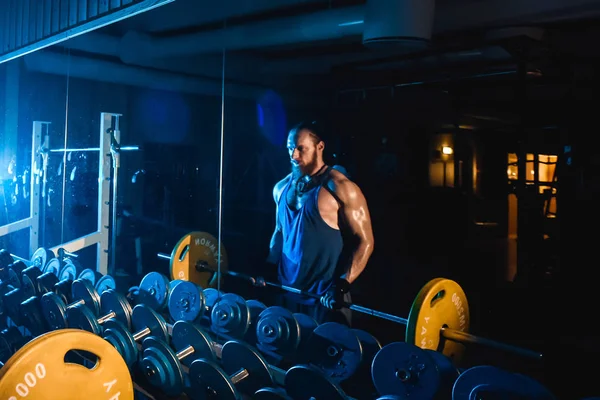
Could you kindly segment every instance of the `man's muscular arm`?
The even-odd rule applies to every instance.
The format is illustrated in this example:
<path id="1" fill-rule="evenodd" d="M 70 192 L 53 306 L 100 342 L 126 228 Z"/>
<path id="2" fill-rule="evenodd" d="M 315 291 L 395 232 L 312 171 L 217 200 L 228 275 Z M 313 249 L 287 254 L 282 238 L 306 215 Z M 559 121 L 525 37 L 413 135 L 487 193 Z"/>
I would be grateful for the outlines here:
<path id="1" fill-rule="evenodd" d="M 346 273 L 341 277 L 352 284 L 364 270 L 374 248 L 374 238 L 373 234 L 370 214 L 366 199 L 360 188 L 355 183 L 344 177 L 331 180 L 333 190 L 340 202 L 340 213 L 344 223 L 349 231 L 356 239 L 356 244 L 352 251 L 349 265 Z"/>
<path id="2" fill-rule="evenodd" d="M 273 198 L 275 202 L 275 226 L 273 234 L 271 238 L 268 257 L 267 258 L 267 262 L 271 264 L 278 264 L 281 256 L 282 248 L 283 244 L 283 240 L 280 223 L 278 217 L 278 206 L 280 197 L 286 181 L 287 177 L 281 181 L 276 184 L 273 189 Z"/>

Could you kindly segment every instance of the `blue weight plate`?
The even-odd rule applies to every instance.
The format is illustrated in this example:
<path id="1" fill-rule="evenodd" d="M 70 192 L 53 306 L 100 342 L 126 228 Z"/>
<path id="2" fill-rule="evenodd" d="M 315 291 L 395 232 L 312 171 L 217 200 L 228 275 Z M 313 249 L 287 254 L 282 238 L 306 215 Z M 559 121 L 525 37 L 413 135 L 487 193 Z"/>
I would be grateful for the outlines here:
<path id="1" fill-rule="evenodd" d="M 340 382 L 349 379 L 357 370 L 361 363 L 363 350 L 359 339 L 353 331 L 345 325 L 334 322 L 326 322 L 314 329 L 307 346 L 309 352 L 308 357 L 310 363 L 322 369 L 327 376 L 336 382 Z"/>
<path id="2" fill-rule="evenodd" d="M 112 318 L 121 322 L 129 329 L 131 329 L 131 322 L 132 308 L 124 295 L 112 289 L 107 289 L 101 294 L 100 309 L 100 314 L 104 317 L 112 314 Z"/>
<path id="3" fill-rule="evenodd" d="M 214 305 L 223 295 L 223 293 L 214 288 L 207 288 L 202 291 L 204 292 L 203 293 L 205 298 L 206 314 L 207 312 L 209 317 L 211 315 L 210 314 Z"/>
<path id="4" fill-rule="evenodd" d="M 255 400 L 292 400 L 291 396 L 288 396 L 284 389 L 280 388 L 266 387 L 267 388 L 262 388 L 255 392 L 252 398 Z"/>
<path id="5" fill-rule="evenodd" d="M 297 351 L 300 341 L 300 327 L 292 312 L 285 308 L 278 306 L 271 306 L 263 311 L 260 315 L 256 327 L 257 347 L 268 354 L 273 353 L 286 357 L 293 357 Z"/>
<path id="6" fill-rule="evenodd" d="M 183 364 L 189 367 L 192 361 L 199 358 L 203 358 L 216 361 L 217 357 L 213 343 L 209 336 L 202 331 L 198 326 L 190 322 L 179 320 L 172 326 L 171 340 L 173 347 L 178 353 L 183 350 L 187 349 L 191 346 L 193 348 L 193 352 L 180 360 Z"/>
<path id="7" fill-rule="evenodd" d="M 433 399 L 439 392 L 441 384 L 441 379 L 436 362 L 425 350 L 411 344 L 402 342 L 393 342 L 383 347 L 374 357 L 371 369 L 373 383 L 379 395 L 395 395 L 402 398 Z"/>
<path id="8" fill-rule="evenodd" d="M 137 363 L 138 359 L 138 347 L 131 333 L 124 324 L 116 320 L 108 320 L 103 325 L 103 331 L 102 335 L 104 339 L 111 343 L 123 358 L 131 371 L 133 370 Z"/>
<path id="9" fill-rule="evenodd" d="M 453 400 L 471 400 L 477 397 L 478 393 L 483 394 L 488 391 L 488 396 L 493 396 L 493 398 L 508 399 L 510 394 L 517 395 L 517 392 L 513 392 L 519 385 L 519 380 L 515 375 L 508 371 L 492 366 L 483 365 L 470 368 L 464 371 L 455 382 L 453 386 L 452 397 Z"/>
<path id="10" fill-rule="evenodd" d="M 110 275 L 107 274 L 102 276 L 96 281 L 95 286 L 96 291 L 100 294 L 101 294 L 108 289 L 116 290 L 116 283 L 114 278 Z"/>
<path id="11" fill-rule="evenodd" d="M 197 359 L 192 362 L 189 368 L 190 392 L 195 400 L 208 400 L 212 399 L 227 400 L 239 400 L 241 397 L 234 384 L 227 373 L 214 361 L 203 359 Z"/>
<path id="12" fill-rule="evenodd" d="M 56 257 L 52 250 L 41 247 L 34 252 L 31 258 L 32 265 L 43 271 L 46 265 L 49 260 Z"/>
<path id="13" fill-rule="evenodd" d="M 248 372 L 248 376 L 243 380 L 237 383 L 236 386 L 241 393 L 253 393 L 263 387 L 272 386 L 275 382 L 270 368 L 266 360 L 260 354 L 257 350 L 248 344 L 241 341 L 232 340 L 225 343 L 222 348 L 221 360 L 223 369 L 230 376 L 243 369 Z"/>
<path id="14" fill-rule="evenodd" d="M 308 354 L 307 347 L 310 337 L 315 328 L 319 325 L 317 321 L 312 317 L 306 314 L 302 313 L 293 313 L 294 316 L 300 327 L 300 343 L 298 349 L 294 358 L 296 363 L 301 364 L 308 363 L 308 359 L 307 354 Z"/>
<path id="15" fill-rule="evenodd" d="M 454 364 L 452 359 L 441 352 L 428 349 L 424 349 L 434 360 L 437 366 L 440 377 L 440 385 L 439 392 L 441 397 L 451 397 L 452 390 L 454 383 L 460 374 L 459 369 Z"/>
<path id="16" fill-rule="evenodd" d="M 150 272 L 143 277 L 139 286 L 139 302 L 146 305 L 156 311 L 161 311 L 165 309 L 167 305 L 168 294 L 169 290 L 169 279 L 163 274 L 156 272 Z"/>
<path id="17" fill-rule="evenodd" d="M 36 280 L 38 276 L 39 276 L 43 273 L 36 267 L 31 266 L 22 271 L 21 278 L 22 283 L 21 288 L 26 294 L 26 298 L 38 295 L 38 286 Z"/>
<path id="18" fill-rule="evenodd" d="M 257 300 L 252 299 L 246 301 L 246 305 L 250 313 L 250 323 L 247 331 L 244 337 L 244 341 L 254 346 L 257 342 L 256 330 L 256 326 L 259 316 L 267 307 L 265 304 Z"/>
<path id="19" fill-rule="evenodd" d="M 205 309 L 205 299 L 201 288 L 196 284 L 190 281 L 178 281 L 178 283 L 170 290 L 168 302 L 168 307 L 169 313 L 174 322 L 180 320 L 193 322 L 198 320 L 203 316 Z"/>
<path id="20" fill-rule="evenodd" d="M 72 306 L 67 309 L 67 324 L 69 328 L 78 329 L 90 332 L 96 335 L 100 335 L 102 332 L 102 328 L 98 322 L 95 316 L 87 306 L 82 304 L 77 304 Z"/>
<path id="21" fill-rule="evenodd" d="M 88 268 L 86 268 L 81 271 L 81 272 L 77 277 L 77 279 L 80 279 L 89 281 L 92 285 L 96 286 L 97 280 L 102 277 L 101 276 L 98 272 Z"/>
<path id="22" fill-rule="evenodd" d="M 166 322 L 163 317 L 151 308 L 144 304 L 138 304 L 133 309 L 131 318 L 133 331 L 136 332 L 144 331 L 147 327 L 150 331 L 149 336 L 153 336 L 164 341 L 168 341 L 168 334 Z"/>
<path id="23" fill-rule="evenodd" d="M 373 359 L 377 353 L 381 350 L 382 346 L 378 339 L 371 334 L 366 331 L 359 329 L 352 329 L 352 331 L 360 340 L 363 351 L 363 356 L 360 368 L 365 369 L 370 373 L 371 366 Z"/>
<path id="24" fill-rule="evenodd" d="M 146 337 L 142 343 L 142 352 L 140 362 L 140 369 L 152 386 L 159 388 L 165 393 L 170 396 L 180 395 L 183 391 L 184 385 L 184 375 L 180 363 L 175 354 L 168 344 L 157 338 L 153 337 Z"/>
<path id="25" fill-rule="evenodd" d="M 284 381 L 284 385 L 287 393 L 294 399 L 307 399 L 347 400 L 348 396 L 344 392 L 337 383 L 330 379 L 317 367 L 310 365 L 296 365 L 287 370 Z"/>
<path id="26" fill-rule="evenodd" d="M 67 322 L 66 305 L 60 296 L 53 292 L 48 292 L 40 297 L 42 313 L 50 330 L 67 329 Z"/>
<path id="27" fill-rule="evenodd" d="M 237 338 L 242 339 L 248 330 L 250 325 L 250 311 L 247 306 L 245 300 L 241 296 L 231 293 L 225 293 L 214 305 L 211 312 L 211 330 L 215 333 L 224 335 L 229 338 Z"/>
<path id="28" fill-rule="evenodd" d="M 67 258 L 63 259 L 63 265 L 60 271 L 58 276 L 59 280 L 73 280 L 77 279 L 78 275 L 77 267 L 73 261 L 70 259 Z"/>
<path id="29" fill-rule="evenodd" d="M 63 263 L 57 258 L 53 258 L 49 260 L 48 260 L 43 270 L 43 272 L 51 272 L 58 277 L 60 272 L 63 267 Z"/>
<path id="30" fill-rule="evenodd" d="M 43 294 L 54 290 L 55 283 L 58 283 L 58 278 L 51 272 L 43 273 L 36 278 L 36 282 L 37 290 L 39 294 Z"/>
<path id="31" fill-rule="evenodd" d="M 88 308 L 95 314 L 93 315 L 98 315 L 100 311 L 100 297 L 98 293 L 92 284 L 85 280 L 76 279 L 72 282 L 71 289 L 71 296 L 74 302 L 83 301 Z"/>

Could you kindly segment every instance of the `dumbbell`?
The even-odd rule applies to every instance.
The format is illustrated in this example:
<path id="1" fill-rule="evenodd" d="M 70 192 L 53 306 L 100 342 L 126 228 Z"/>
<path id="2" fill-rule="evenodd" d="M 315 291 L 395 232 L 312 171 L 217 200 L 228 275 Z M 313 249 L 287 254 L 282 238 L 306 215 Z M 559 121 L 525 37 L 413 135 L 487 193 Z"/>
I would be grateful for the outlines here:
<path id="1" fill-rule="evenodd" d="M 412 344 L 404 342 L 393 342 L 382 347 L 373 359 L 371 366 L 372 381 L 379 395 L 391 395 L 403 397 L 430 399 L 437 398 L 451 398 L 452 388 L 460 372 L 453 364 L 451 359 L 438 351 L 420 348 Z"/>
<path id="2" fill-rule="evenodd" d="M 257 400 L 292 400 L 292 398 L 286 393 L 285 389 L 277 387 L 266 387 L 260 389 L 253 394 L 252 399 Z"/>
<path id="3" fill-rule="evenodd" d="M 139 288 L 138 301 L 158 312 L 162 312 L 166 310 L 168 303 L 169 294 L 173 287 L 180 281 L 176 280 L 170 281 L 168 277 L 158 272 L 150 272 L 144 276 L 140 282 Z"/>
<path id="4" fill-rule="evenodd" d="M 152 336 L 164 341 L 168 341 L 169 336 L 168 331 L 168 326 L 164 318 L 150 307 L 144 304 L 137 304 L 133 309 L 131 315 L 131 326 L 134 333 L 124 324 L 114 319 L 110 319 L 103 323 L 104 329 L 102 335 L 104 339 L 110 342 L 119 352 L 125 360 L 129 367 L 133 368 L 138 359 L 138 342 L 143 341 L 146 337 Z"/>
<path id="5" fill-rule="evenodd" d="M 159 338 L 151 336 L 142 341 L 142 354 L 140 362 L 141 370 L 152 385 L 159 388 L 168 395 L 175 396 L 181 394 L 184 388 L 184 372 L 181 364 L 188 366 L 195 360 L 200 358 L 216 360 L 217 353 L 221 354 L 221 345 L 211 340 L 197 325 L 187 321 L 176 321 L 172 328 L 171 339 L 172 347 Z"/>
<path id="6" fill-rule="evenodd" d="M 306 350 L 308 339 L 318 324 L 315 319 L 306 314 L 298 313 L 293 313 L 284 307 L 276 306 L 271 306 L 261 312 L 256 323 L 256 334 L 257 340 L 256 345 L 259 350 L 270 359 L 274 359 L 277 364 L 285 359 L 292 363 L 303 363 L 307 362 L 306 356 L 308 353 Z"/>
<path id="7" fill-rule="evenodd" d="M 92 311 L 94 315 L 98 315 L 100 311 L 100 296 L 92 284 L 85 280 L 75 279 L 71 285 L 71 299 L 74 301 L 68 304 L 56 292 L 48 292 L 41 296 L 40 300 L 43 315 L 48 325 L 49 329 L 54 330 L 67 328 L 67 311 L 71 308 L 78 304 L 83 304 Z"/>
<path id="8" fill-rule="evenodd" d="M 318 367 L 308 364 L 300 364 L 292 367 L 285 372 L 284 385 L 286 392 L 293 400 L 308 399 L 347 400 L 350 398 L 336 382 L 324 374 Z"/>
<path id="9" fill-rule="evenodd" d="M 211 315 L 211 330 L 215 333 L 230 339 L 238 339 L 243 340 L 254 345 L 256 342 L 256 323 L 261 312 L 268 308 L 262 303 L 255 300 L 246 300 L 237 294 L 227 293 L 221 296 L 212 308 Z"/>
<path id="10" fill-rule="evenodd" d="M 112 289 L 106 289 L 100 296 L 100 312 L 102 316 L 97 318 L 87 306 L 82 304 L 77 304 L 67 310 L 67 324 L 69 328 L 75 328 L 87 331 L 97 335 L 101 335 L 103 329 L 102 325 L 109 320 L 114 319 L 124 324 L 128 330 L 131 329 L 131 321 L 132 309 L 128 301 L 125 296 Z"/>
<path id="11" fill-rule="evenodd" d="M 168 308 L 169 314 L 173 321 L 180 321 L 180 320 L 197 323 L 205 327 L 210 328 L 211 322 L 210 316 L 213 308 L 216 303 L 224 294 L 213 288 L 209 288 L 203 289 L 198 285 L 193 282 L 182 280 L 175 284 L 170 291 L 168 297 Z"/>
<path id="12" fill-rule="evenodd" d="M 266 387 L 274 386 L 274 380 L 272 368 L 258 351 L 248 344 L 238 340 L 229 340 L 222 347 L 221 361 L 222 367 L 212 360 L 202 358 L 194 360 L 189 366 L 189 378 L 191 386 L 190 395 L 197 399 L 204 399 L 217 398 L 221 400 L 236 400 L 242 398 L 241 393 L 252 395 L 260 389 Z M 310 384 L 309 380 L 304 384 Z"/>

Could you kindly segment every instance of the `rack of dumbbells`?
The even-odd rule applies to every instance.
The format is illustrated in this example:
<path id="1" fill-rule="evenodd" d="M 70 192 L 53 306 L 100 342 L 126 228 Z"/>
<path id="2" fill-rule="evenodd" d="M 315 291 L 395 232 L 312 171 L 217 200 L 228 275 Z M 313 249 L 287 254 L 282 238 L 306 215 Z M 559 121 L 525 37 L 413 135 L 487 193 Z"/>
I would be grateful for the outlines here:
<path id="1" fill-rule="evenodd" d="M 225 247 L 215 245 L 216 239 L 206 232 L 191 232 L 177 244 L 170 255 L 159 254 L 159 258 L 170 260 L 171 278 L 157 272 L 147 273 L 136 286 L 124 294 L 116 290 L 114 278 L 80 266 L 75 255 L 62 251 L 55 254 L 45 248 L 38 249 L 29 260 L 19 259 L 4 250 L 0 253 L 0 362 L 0 397 L 12 399 L 28 398 L 185 399 L 398 399 L 477 399 L 492 394 L 497 398 L 555 399 L 553 394 L 534 379 L 489 365 L 461 369 L 460 362 L 469 343 L 487 345 L 525 357 L 540 359 L 542 354 L 475 336 L 469 332 L 469 311 L 465 294 L 456 282 L 441 277 L 430 281 L 417 294 L 407 319 L 352 304 L 345 305 L 355 310 L 406 325 L 406 341 L 382 344 L 368 332 L 331 322 L 319 324 L 310 316 L 217 290 L 216 283 L 228 276 L 251 281 L 257 279 L 227 268 Z M 266 283 L 282 290 L 297 291 L 271 282 Z"/>

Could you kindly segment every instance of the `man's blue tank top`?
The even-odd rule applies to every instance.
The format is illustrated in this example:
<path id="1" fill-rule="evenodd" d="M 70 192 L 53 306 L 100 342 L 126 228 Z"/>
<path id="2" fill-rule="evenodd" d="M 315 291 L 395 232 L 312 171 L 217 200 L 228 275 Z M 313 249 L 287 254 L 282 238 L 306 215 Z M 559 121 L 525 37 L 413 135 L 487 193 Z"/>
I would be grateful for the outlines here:
<path id="1" fill-rule="evenodd" d="M 318 198 L 321 188 L 328 179 L 330 170 L 324 172 L 325 182 L 321 182 L 304 194 L 306 198 L 303 205 L 297 210 L 292 209 L 287 202 L 287 195 L 291 186 L 292 178 L 286 185 L 280 197 L 278 205 L 278 219 L 280 223 L 283 238 L 282 255 L 278 270 L 280 283 L 319 295 L 323 295 L 329 288 L 334 277 L 343 248 L 343 242 L 341 232 L 331 227 L 322 219 L 318 207 Z M 314 299 L 305 299 L 296 299 L 308 304 L 315 303 Z"/>

